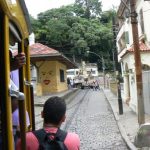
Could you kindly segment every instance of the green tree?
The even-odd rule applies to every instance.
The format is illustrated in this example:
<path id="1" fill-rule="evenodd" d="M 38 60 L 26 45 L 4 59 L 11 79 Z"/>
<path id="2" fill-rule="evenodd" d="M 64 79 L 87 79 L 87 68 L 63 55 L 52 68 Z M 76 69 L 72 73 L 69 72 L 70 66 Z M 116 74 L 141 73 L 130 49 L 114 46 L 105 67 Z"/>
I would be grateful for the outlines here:
<path id="1" fill-rule="evenodd" d="M 75 5 L 79 6 L 78 7 L 83 9 L 84 17 L 88 19 L 90 19 L 92 17 L 100 17 L 102 11 L 101 6 L 102 8 L 101 1 L 97 0 L 75 0 Z"/>
<path id="2" fill-rule="evenodd" d="M 45 12 L 39 14 L 37 19 L 35 19 L 31 18 L 34 34 L 35 32 L 36 41 L 44 44 L 48 46 L 56 49 L 65 54 L 69 57 L 75 56 L 77 61 L 83 60 L 88 60 L 91 62 L 95 62 L 99 59 L 92 55 L 87 56 L 86 51 L 89 50 L 94 52 L 100 55 L 103 55 L 107 61 L 106 66 L 109 69 L 111 65 L 112 53 L 110 50 L 112 49 L 112 38 L 111 15 L 114 15 L 112 11 L 103 13 L 101 11 L 101 17 L 96 17 L 99 15 L 95 12 L 95 17 L 92 17 L 89 18 L 85 16 L 85 12 L 82 6 L 83 5 L 76 4 L 74 5 L 64 6 L 60 8 L 54 9 L 49 10 Z M 101 61 L 99 65 L 101 69 Z M 94 13 L 94 12 L 90 11 L 93 15 Z M 93 2 L 97 2 L 92 0 L 91 0 Z"/>

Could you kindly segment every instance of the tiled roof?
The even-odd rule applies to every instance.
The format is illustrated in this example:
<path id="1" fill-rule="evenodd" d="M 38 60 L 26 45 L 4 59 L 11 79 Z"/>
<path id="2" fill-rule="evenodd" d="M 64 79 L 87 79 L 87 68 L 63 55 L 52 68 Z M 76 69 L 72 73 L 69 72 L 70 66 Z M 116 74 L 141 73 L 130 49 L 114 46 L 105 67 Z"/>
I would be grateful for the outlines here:
<path id="1" fill-rule="evenodd" d="M 39 43 L 34 43 L 36 44 L 32 44 L 30 47 L 30 54 L 31 56 L 38 55 L 45 55 L 56 54 L 60 53 L 58 51 L 49 47 Z"/>
<path id="2" fill-rule="evenodd" d="M 56 61 L 55 60 L 59 61 L 67 66 L 67 69 L 77 68 L 77 65 L 62 54 L 58 51 L 49 47 L 39 43 L 34 43 L 36 44 L 32 44 L 30 47 L 30 54 L 31 62 L 43 61 L 44 60 L 49 60 L 54 61 L 52 60 Z M 13 50 L 13 54 L 14 56 L 18 54 L 18 51 L 17 50 Z"/>
<path id="3" fill-rule="evenodd" d="M 31 62 L 33 63 L 39 61 L 46 61 L 44 60 L 50 61 L 48 60 L 54 61 L 56 60 L 66 65 L 67 67 L 67 69 L 77 68 L 76 64 L 70 60 L 58 51 L 49 47 L 39 43 L 36 43 L 30 46 L 30 54 Z"/>
<path id="4" fill-rule="evenodd" d="M 149 47 L 144 43 L 143 42 L 139 42 L 140 53 L 141 52 L 150 52 L 150 47 Z M 123 53 L 122 53 L 120 57 L 122 58 L 128 53 L 134 52 L 133 44 L 132 46 Z"/>
<path id="5" fill-rule="evenodd" d="M 140 51 L 150 51 L 150 47 L 148 47 L 145 43 L 141 42 L 139 44 Z M 127 50 L 127 51 L 132 52 L 134 51 L 133 45 L 128 49 Z"/>

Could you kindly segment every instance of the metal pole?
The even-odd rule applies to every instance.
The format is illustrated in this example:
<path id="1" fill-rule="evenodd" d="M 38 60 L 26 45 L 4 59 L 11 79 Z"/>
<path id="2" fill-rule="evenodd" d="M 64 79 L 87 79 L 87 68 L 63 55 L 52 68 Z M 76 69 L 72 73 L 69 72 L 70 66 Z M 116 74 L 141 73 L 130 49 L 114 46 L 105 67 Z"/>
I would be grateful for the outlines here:
<path id="1" fill-rule="evenodd" d="M 105 90 L 105 62 L 103 56 L 102 57 L 102 61 L 103 73 L 103 78 L 104 88 Z"/>
<path id="2" fill-rule="evenodd" d="M 25 104 L 25 100 L 21 100 L 17 101 L 19 102 L 19 116 L 20 132 L 21 146 L 21 150 L 26 150 L 26 113 Z M 25 92 L 24 83 L 24 78 L 25 72 L 24 68 L 25 67 L 19 69 L 19 87 L 20 91 L 24 93 Z M 22 40 L 19 44 L 18 42 L 18 52 L 21 53 L 24 49 L 24 43 Z"/>
<path id="3" fill-rule="evenodd" d="M 118 55 L 116 45 L 116 28 L 115 19 L 113 16 L 112 21 L 113 26 L 113 30 L 114 44 L 115 42 L 114 47 L 114 53 L 115 67 L 114 69 L 116 73 L 117 85 L 118 100 L 119 113 L 120 115 L 123 114 L 123 107 L 121 93 L 120 78 L 120 73 L 121 69 L 119 68 L 121 68 L 119 63 L 118 60 Z"/>
<path id="4" fill-rule="evenodd" d="M 33 85 L 30 85 L 30 90 L 31 104 L 31 108 L 32 112 L 31 110 L 32 116 L 31 120 L 32 118 L 32 131 L 36 130 L 35 129 L 35 115 L 34 102 L 34 92 Z"/>
<path id="5" fill-rule="evenodd" d="M 139 44 L 139 39 L 137 21 L 137 14 L 135 8 L 136 0 L 130 0 L 131 17 L 132 30 L 133 40 L 134 53 L 135 65 L 136 80 L 137 92 L 137 96 L 138 112 L 138 123 L 141 124 L 145 123 L 144 106 L 143 90 L 142 79 L 142 73 L 141 60 Z"/>

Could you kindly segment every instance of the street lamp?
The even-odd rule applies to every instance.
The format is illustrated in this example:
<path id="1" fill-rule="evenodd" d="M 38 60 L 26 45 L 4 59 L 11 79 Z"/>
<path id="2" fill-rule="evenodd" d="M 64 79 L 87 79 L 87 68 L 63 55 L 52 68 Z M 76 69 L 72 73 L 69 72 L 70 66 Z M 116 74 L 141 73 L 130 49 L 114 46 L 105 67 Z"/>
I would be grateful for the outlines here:
<path id="1" fill-rule="evenodd" d="M 94 52 L 90 51 L 85 51 L 89 54 L 90 53 L 94 54 L 100 58 L 102 62 L 103 75 L 103 79 L 104 87 L 105 89 L 105 61 L 102 54 L 102 56 L 101 56 Z"/>

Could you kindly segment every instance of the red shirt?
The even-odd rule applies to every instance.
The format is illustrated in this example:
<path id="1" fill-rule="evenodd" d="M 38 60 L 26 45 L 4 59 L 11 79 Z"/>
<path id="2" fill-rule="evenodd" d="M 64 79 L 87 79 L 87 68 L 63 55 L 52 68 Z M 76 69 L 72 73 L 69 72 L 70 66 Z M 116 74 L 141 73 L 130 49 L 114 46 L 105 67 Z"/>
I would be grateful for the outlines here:
<path id="1" fill-rule="evenodd" d="M 79 150 L 80 144 L 80 140 L 78 135 L 74 133 L 67 133 L 67 135 L 65 139 L 64 143 L 68 150 Z M 32 132 L 28 132 L 26 135 L 26 149 L 29 150 L 38 150 L 39 146 L 39 144 L 38 140 Z M 55 133 L 57 132 L 57 128 L 45 128 L 45 130 L 46 132 Z M 17 144 L 17 150 L 21 150 L 21 141 L 19 140 Z"/>

